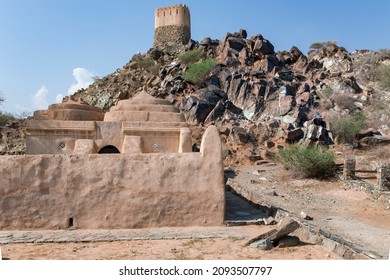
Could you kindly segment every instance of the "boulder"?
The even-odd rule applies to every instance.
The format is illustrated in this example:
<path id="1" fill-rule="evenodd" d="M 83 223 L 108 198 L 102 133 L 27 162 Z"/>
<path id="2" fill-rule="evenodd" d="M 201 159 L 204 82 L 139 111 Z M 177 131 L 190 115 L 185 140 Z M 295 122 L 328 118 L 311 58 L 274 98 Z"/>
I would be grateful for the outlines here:
<path id="1" fill-rule="evenodd" d="M 240 115 L 242 113 L 242 109 L 239 108 L 232 103 L 233 102 L 227 101 L 225 104 L 225 106 L 226 110 L 227 110 L 232 113 L 236 115 Z"/>
<path id="2" fill-rule="evenodd" d="M 294 75 L 293 71 L 279 71 L 276 76 L 277 77 L 281 79 L 281 80 L 288 81 L 290 82 L 294 80 Z"/>
<path id="3" fill-rule="evenodd" d="M 266 55 L 271 55 L 275 54 L 274 50 L 274 46 L 267 40 L 258 38 L 255 42 L 254 44 L 253 51 L 254 54 L 260 56 L 260 57 Z"/>
<path id="4" fill-rule="evenodd" d="M 294 231 L 299 228 L 300 228 L 300 226 L 299 222 L 291 218 L 287 217 L 286 217 L 279 222 L 278 226 L 278 230 L 274 233 L 268 237 L 273 243 L 274 244 L 275 244 L 281 240 L 281 239 Z"/>
<path id="5" fill-rule="evenodd" d="M 291 62 L 294 63 L 301 57 L 305 57 L 301 51 L 295 46 L 294 46 L 290 49 L 291 57 Z"/>
<path id="6" fill-rule="evenodd" d="M 272 55 L 266 55 L 264 59 L 262 59 L 259 65 L 260 69 L 267 73 L 271 73 L 274 68 L 275 67 L 279 65 L 279 61 L 276 56 Z"/>
<path id="7" fill-rule="evenodd" d="M 299 238 L 289 236 L 289 234 L 300 228 L 300 224 L 295 220 L 291 218 L 287 217 L 280 221 L 278 225 L 278 229 L 273 229 L 267 232 L 253 238 L 248 241 L 245 245 L 255 248 L 271 248 L 271 249 L 278 244 L 284 246 L 296 246 L 299 242 Z M 268 244 L 272 244 L 272 247 L 270 245 Z"/>
<path id="8" fill-rule="evenodd" d="M 247 38 L 247 31 L 243 29 L 238 30 L 240 31 L 234 33 L 233 36 L 245 39 Z"/>
<path id="9" fill-rule="evenodd" d="M 230 135 L 232 138 L 232 140 L 236 143 L 240 144 L 244 144 L 248 142 L 250 137 L 249 136 L 249 135 L 245 129 L 241 127 L 233 127 L 232 132 Z"/>
<path id="10" fill-rule="evenodd" d="M 225 111 L 225 105 L 223 100 L 219 100 L 218 102 L 209 114 L 205 120 L 204 123 L 208 123 L 213 122 L 217 120 L 223 116 Z"/>
<path id="11" fill-rule="evenodd" d="M 209 114 L 212 110 L 214 108 L 215 104 L 208 103 L 202 100 L 201 100 L 195 96 L 189 96 L 182 101 L 180 105 L 180 110 L 184 113 L 186 117 L 188 122 L 196 124 L 203 123 Z"/>
<path id="12" fill-rule="evenodd" d="M 155 48 L 152 48 L 148 51 L 148 55 L 155 60 L 157 60 L 161 58 L 164 54 L 161 50 Z"/>
<path id="13" fill-rule="evenodd" d="M 292 247 L 299 245 L 300 239 L 296 236 L 286 236 L 279 240 L 277 247 L 279 248 Z"/>
<path id="14" fill-rule="evenodd" d="M 375 135 L 373 136 L 368 136 L 363 138 L 359 140 L 359 143 L 363 145 L 369 145 L 373 146 L 383 144 L 389 144 L 390 142 L 390 138 L 379 135 Z"/>
<path id="15" fill-rule="evenodd" d="M 201 45 L 202 45 L 206 46 L 211 44 L 211 38 L 209 37 L 207 37 L 203 39 L 198 43 Z"/>
<path id="16" fill-rule="evenodd" d="M 202 102 L 215 106 L 221 98 L 221 97 L 214 92 L 209 90 L 208 88 L 204 88 L 195 92 L 195 93 Z"/>
<path id="17" fill-rule="evenodd" d="M 208 85 L 207 90 L 215 94 L 216 95 L 220 98 L 224 100 L 228 99 L 227 98 L 227 93 L 221 89 L 217 85 L 213 84 L 209 84 L 211 85 Z"/>
<path id="18" fill-rule="evenodd" d="M 304 137 L 304 131 L 300 128 L 296 128 L 298 129 L 291 130 L 287 132 L 287 138 L 286 140 L 291 143 L 294 142 L 298 141 Z"/>
<path id="19" fill-rule="evenodd" d="M 244 39 L 242 38 L 233 37 L 229 37 L 227 40 L 227 44 L 229 48 L 233 49 L 235 51 L 240 52 L 245 46 L 246 48 L 246 43 Z"/>
<path id="20" fill-rule="evenodd" d="M 266 239 L 261 239 L 250 244 L 249 247 L 258 249 L 263 250 L 270 250 L 274 248 L 273 244 L 272 243 L 269 239 L 265 238 Z"/>
<path id="21" fill-rule="evenodd" d="M 294 99 L 293 96 L 281 96 L 280 95 L 278 104 L 279 110 L 279 116 L 283 116 L 290 112 L 292 108 Z"/>

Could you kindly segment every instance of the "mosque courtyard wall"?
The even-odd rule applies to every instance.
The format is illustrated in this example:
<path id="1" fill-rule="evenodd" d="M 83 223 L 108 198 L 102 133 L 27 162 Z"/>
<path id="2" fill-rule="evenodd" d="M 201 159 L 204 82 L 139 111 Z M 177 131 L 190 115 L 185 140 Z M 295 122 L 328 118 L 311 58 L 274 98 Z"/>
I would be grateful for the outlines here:
<path id="1" fill-rule="evenodd" d="M 0 157 L 0 171 L 2 175 L 0 179 L 0 229 L 64 229 L 69 228 L 90 229 L 139 228 L 175 226 L 213 226 L 222 225 L 224 221 L 225 201 L 220 138 L 216 127 L 210 126 L 204 135 L 201 146 L 201 151 L 197 153 L 149 153 L 127 154 L 93 154 L 79 155 L 71 154 L 4 156 Z"/>

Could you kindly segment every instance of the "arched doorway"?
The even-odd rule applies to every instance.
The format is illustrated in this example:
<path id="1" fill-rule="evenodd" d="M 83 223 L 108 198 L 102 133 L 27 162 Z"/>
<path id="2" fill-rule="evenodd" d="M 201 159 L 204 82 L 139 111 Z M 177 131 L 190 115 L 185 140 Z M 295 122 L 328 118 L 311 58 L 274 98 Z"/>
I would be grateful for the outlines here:
<path id="1" fill-rule="evenodd" d="M 107 154 L 120 153 L 120 152 L 116 147 L 112 145 L 109 145 L 104 147 L 99 150 L 98 154 Z"/>

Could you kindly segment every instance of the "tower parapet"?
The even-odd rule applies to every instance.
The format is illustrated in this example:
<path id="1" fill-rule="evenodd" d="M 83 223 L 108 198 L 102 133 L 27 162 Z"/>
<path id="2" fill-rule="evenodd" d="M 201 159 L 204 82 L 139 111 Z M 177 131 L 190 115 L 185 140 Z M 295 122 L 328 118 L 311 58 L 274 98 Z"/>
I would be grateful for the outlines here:
<path id="1" fill-rule="evenodd" d="M 157 8 L 155 11 L 155 22 L 154 43 L 154 47 L 160 49 L 165 50 L 169 52 L 178 52 L 182 50 L 184 45 L 188 43 L 191 38 L 190 13 L 189 8 L 185 5 L 181 5 L 168 6 L 170 7 Z"/>

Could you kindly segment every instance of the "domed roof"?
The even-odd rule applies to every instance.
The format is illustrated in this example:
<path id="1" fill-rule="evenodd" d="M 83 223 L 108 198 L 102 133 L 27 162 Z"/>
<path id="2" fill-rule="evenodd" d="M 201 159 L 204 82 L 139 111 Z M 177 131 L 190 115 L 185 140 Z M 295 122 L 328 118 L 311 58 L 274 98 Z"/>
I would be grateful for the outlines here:
<path id="1" fill-rule="evenodd" d="M 81 100 L 75 101 L 73 97 L 69 96 L 68 100 L 63 103 L 53 104 L 49 106 L 47 110 L 39 110 L 34 112 L 33 118 L 36 120 L 54 120 L 89 121 L 99 121 L 103 120 L 104 116 L 104 112 L 100 109 L 89 105 Z"/>
<path id="2" fill-rule="evenodd" d="M 111 107 L 110 111 L 105 114 L 104 121 L 119 122 L 117 121 L 138 122 L 150 122 L 159 123 L 164 122 L 185 123 L 185 119 L 183 114 L 167 100 L 156 98 L 143 91 L 131 99 L 123 100 L 119 101 L 116 106 Z"/>

